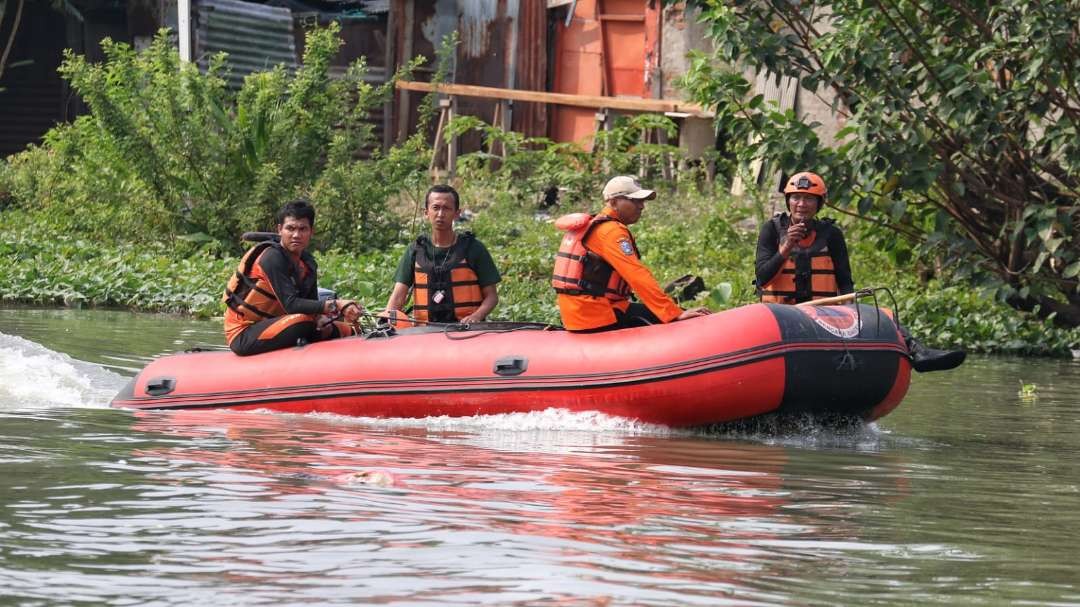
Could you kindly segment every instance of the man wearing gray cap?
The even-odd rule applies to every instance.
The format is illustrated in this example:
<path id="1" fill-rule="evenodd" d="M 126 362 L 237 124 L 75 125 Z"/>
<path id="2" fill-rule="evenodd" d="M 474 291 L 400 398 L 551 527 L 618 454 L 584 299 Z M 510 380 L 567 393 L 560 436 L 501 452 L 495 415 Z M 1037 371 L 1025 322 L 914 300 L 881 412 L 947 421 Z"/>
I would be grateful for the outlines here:
<path id="1" fill-rule="evenodd" d="M 649 324 L 667 323 L 709 314 L 706 308 L 683 310 L 664 291 L 644 264 L 628 227 L 639 220 L 647 200 L 655 199 L 656 192 L 643 188 L 632 176 L 618 176 L 609 180 L 603 189 L 604 207 L 597 215 L 578 213 L 565 216 L 556 221 L 556 226 L 565 231 L 556 260 L 552 281 L 564 328 L 576 332 L 596 332 Z M 633 292 L 642 303 L 631 303 L 629 298 Z"/>

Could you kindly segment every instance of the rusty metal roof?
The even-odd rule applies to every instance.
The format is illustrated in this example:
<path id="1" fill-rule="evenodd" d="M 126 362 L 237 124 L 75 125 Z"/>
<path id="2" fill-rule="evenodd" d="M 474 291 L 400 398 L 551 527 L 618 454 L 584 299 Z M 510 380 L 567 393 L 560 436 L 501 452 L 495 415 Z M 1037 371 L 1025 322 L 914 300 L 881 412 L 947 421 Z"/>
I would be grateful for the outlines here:
<path id="1" fill-rule="evenodd" d="M 196 59 L 201 68 L 205 69 L 210 56 L 222 51 L 228 53 L 229 79 L 232 86 L 239 87 L 246 75 L 255 71 L 268 70 L 280 64 L 293 69 L 297 66 L 293 27 L 293 17 L 290 9 L 268 6 L 235 0 L 200 0 L 197 10 L 198 25 L 196 31 Z"/>

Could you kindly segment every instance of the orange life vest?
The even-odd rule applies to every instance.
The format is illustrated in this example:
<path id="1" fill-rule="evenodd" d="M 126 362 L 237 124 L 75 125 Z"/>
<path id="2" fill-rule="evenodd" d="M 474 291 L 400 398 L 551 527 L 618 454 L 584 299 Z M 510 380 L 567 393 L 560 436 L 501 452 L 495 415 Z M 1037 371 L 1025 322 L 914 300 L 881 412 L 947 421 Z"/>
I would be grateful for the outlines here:
<path id="1" fill-rule="evenodd" d="M 474 239 L 472 232 L 466 232 L 459 235 L 443 262 L 436 266 L 428 254 L 428 247 L 435 248 L 426 236 L 420 236 L 414 244 L 414 270 L 413 317 L 418 321 L 450 322 L 464 318 L 478 309 L 484 298 L 478 276 L 473 268 L 468 265 L 467 252 Z"/>
<path id="2" fill-rule="evenodd" d="M 791 253 L 777 274 L 760 289 L 760 301 L 767 303 L 792 304 L 839 295 L 833 261 L 827 245 L 828 230 L 833 229 L 829 221 L 817 221 L 813 230 L 794 246 Z M 783 235 L 786 231 L 781 225 L 779 216 L 772 218 L 779 234 Z"/>
<path id="3" fill-rule="evenodd" d="M 606 214 L 589 215 L 584 213 L 562 216 L 556 223 L 556 227 L 566 231 L 557 254 L 551 284 L 558 294 L 603 296 L 614 302 L 628 300 L 631 290 L 627 282 L 602 258 L 585 247 L 584 242 L 592 229 L 604 222 L 616 219 Z M 631 234 L 630 241 L 633 248 L 633 254 L 640 258 L 640 253 Z"/>
<path id="4" fill-rule="evenodd" d="M 381 312 L 376 315 L 380 320 L 385 320 L 385 324 L 396 329 L 402 329 L 417 326 L 418 323 L 412 321 L 409 316 L 402 311 L 395 309 Z"/>
<path id="5" fill-rule="evenodd" d="M 264 278 L 252 279 L 252 270 L 259 257 L 277 243 L 267 241 L 255 245 L 243 256 L 234 274 L 229 280 L 225 289 L 222 300 L 230 309 L 242 316 L 244 321 L 252 323 L 266 319 L 284 315 L 286 312 L 275 294 L 269 281 Z"/>

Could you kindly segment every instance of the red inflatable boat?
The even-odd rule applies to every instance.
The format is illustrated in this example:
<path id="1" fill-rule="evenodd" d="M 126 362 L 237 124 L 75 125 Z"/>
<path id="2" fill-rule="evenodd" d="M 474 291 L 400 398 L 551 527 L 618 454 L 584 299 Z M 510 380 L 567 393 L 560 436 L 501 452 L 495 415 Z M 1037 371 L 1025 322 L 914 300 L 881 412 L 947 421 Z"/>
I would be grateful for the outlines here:
<path id="1" fill-rule="evenodd" d="M 422 327 L 316 343 L 249 357 L 239 357 L 228 351 L 200 351 L 167 356 L 151 362 L 113 400 L 112 406 L 142 409 L 180 409 L 203 408 L 262 409 L 294 413 L 322 412 L 369 417 L 467 416 L 537 411 L 549 408 L 597 412 L 676 427 L 695 426 L 746 419 L 775 412 L 826 414 L 878 419 L 898 405 L 908 389 L 911 370 L 904 342 L 887 312 L 869 305 L 799 306 L 755 304 L 681 322 L 595 334 L 574 334 L 531 323 L 489 323 Z"/>

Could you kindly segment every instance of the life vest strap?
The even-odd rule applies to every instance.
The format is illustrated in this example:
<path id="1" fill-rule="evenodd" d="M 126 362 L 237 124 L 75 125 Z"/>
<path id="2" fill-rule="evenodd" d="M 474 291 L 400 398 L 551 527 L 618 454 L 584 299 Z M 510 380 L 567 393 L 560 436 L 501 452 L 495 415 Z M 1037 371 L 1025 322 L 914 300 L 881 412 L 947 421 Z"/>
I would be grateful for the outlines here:
<path id="1" fill-rule="evenodd" d="M 274 315 L 267 313 L 262 310 L 243 301 L 239 301 L 234 306 L 230 305 L 235 311 L 240 312 L 239 308 L 243 308 L 248 310 L 264 318 L 273 318 Z"/>
<path id="2" fill-rule="evenodd" d="M 450 287 L 461 286 L 472 286 L 480 284 L 478 277 L 476 280 L 466 280 L 443 282 L 439 284 Z M 431 283 L 428 281 L 415 280 L 414 285 L 425 288 Z M 415 273 L 419 276 L 421 275 L 426 277 L 427 276 L 420 273 Z"/>
<path id="3" fill-rule="evenodd" d="M 243 314 L 242 308 L 248 310 L 264 318 L 273 318 L 274 314 L 269 314 L 258 308 L 247 303 L 246 299 L 253 292 L 257 293 L 268 299 L 275 299 L 275 295 L 263 289 L 259 288 L 257 282 L 238 271 L 235 273 L 236 289 L 230 289 L 226 285 L 224 301 L 229 308 L 238 313 Z M 245 264 L 246 268 L 252 266 Z"/>
<path id="4" fill-rule="evenodd" d="M 455 308 L 478 307 L 483 301 L 466 301 L 464 302 L 455 302 Z M 429 310 L 434 308 L 425 304 L 418 304 L 413 307 L 414 311 L 423 310 Z"/>
<path id="5" fill-rule="evenodd" d="M 573 261 L 583 261 L 587 259 L 587 255 L 576 255 L 569 253 L 560 251 L 556 253 L 556 256 L 572 260 Z"/>
<path id="6" fill-rule="evenodd" d="M 834 274 L 834 271 L 826 269 L 816 268 L 808 270 L 810 274 L 825 275 L 829 275 Z M 779 273 L 788 274 L 796 274 L 796 269 L 787 267 L 782 267 Z"/>

